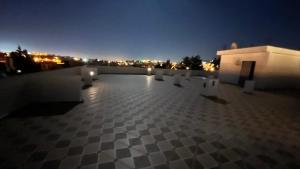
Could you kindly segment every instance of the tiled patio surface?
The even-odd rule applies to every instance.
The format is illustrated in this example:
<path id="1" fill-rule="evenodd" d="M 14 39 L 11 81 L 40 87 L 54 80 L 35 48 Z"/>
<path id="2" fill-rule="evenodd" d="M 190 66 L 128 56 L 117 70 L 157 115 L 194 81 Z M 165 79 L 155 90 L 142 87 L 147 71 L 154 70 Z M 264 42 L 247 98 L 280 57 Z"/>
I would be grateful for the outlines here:
<path id="1" fill-rule="evenodd" d="M 221 83 L 219 90 L 219 100 L 208 99 L 200 95 L 199 85 L 201 84 L 201 78 L 194 78 L 189 81 L 184 80 L 182 87 L 174 86 L 172 77 L 165 77 L 165 81 L 156 81 L 153 76 L 131 75 L 100 75 L 93 87 L 83 90 L 84 103 L 78 105 L 66 114 L 40 117 L 16 118 L 7 118 L 0 121 L 0 169 L 19 168 L 33 169 L 37 168 L 48 169 L 111 169 L 115 168 L 122 169 L 130 168 L 135 169 L 143 168 L 168 169 L 200 169 L 204 168 L 245 169 L 299 169 L 300 145 L 300 104 L 296 97 L 261 92 L 257 92 L 253 95 L 242 94 L 239 87 Z"/>

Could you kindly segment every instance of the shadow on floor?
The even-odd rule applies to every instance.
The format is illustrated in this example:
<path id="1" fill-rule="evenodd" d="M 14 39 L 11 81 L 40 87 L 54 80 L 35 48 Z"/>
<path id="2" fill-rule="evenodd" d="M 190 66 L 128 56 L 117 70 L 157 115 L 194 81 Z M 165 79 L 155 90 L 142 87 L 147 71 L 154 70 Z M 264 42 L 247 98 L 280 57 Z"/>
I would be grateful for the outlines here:
<path id="1" fill-rule="evenodd" d="M 209 96 L 201 95 L 202 96 L 205 98 L 210 100 L 216 103 L 220 104 L 224 104 L 225 105 L 229 103 L 225 100 L 224 99 L 213 96 Z"/>
<path id="2" fill-rule="evenodd" d="M 13 118 L 26 118 L 40 116 L 52 116 L 65 114 L 77 105 L 83 102 L 48 102 L 46 103 L 31 103 L 26 106 L 11 113 L 12 114 L 8 116 L 8 118 L 12 117 Z"/>
<path id="3" fill-rule="evenodd" d="M 179 84 L 174 84 L 174 86 L 181 88 L 183 88 L 183 85 Z"/>
<path id="4" fill-rule="evenodd" d="M 82 85 L 82 90 L 88 89 L 89 88 L 93 86 L 91 85 L 84 85 L 83 87 Z"/>

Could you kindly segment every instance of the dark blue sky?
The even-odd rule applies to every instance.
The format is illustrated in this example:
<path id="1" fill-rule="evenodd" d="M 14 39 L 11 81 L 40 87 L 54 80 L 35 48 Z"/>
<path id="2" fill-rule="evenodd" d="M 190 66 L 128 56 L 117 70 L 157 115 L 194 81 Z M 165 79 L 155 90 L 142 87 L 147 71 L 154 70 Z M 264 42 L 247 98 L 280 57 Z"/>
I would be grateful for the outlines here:
<path id="1" fill-rule="evenodd" d="M 199 54 L 204 58 L 214 58 L 217 49 L 222 48 L 226 43 L 228 47 L 232 41 L 236 41 L 241 46 L 264 44 L 272 44 L 289 48 L 300 49 L 300 3 L 295 0 L 222 0 L 209 0 L 205 1 L 199 0 L 0 0 L 0 51 L 15 50 L 18 44 L 31 51 L 47 52 L 65 55 L 95 57 L 102 58 L 116 56 L 123 56 L 134 59 L 149 58 L 179 60 L 182 56 Z"/>

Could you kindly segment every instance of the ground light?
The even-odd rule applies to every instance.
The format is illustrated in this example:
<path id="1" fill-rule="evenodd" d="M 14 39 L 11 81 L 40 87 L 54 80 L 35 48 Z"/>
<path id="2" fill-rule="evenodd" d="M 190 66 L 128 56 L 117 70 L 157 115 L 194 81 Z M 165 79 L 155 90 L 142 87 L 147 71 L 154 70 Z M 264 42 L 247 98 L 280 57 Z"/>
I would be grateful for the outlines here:
<path id="1" fill-rule="evenodd" d="M 151 75 L 152 68 L 150 67 L 148 67 L 147 70 L 147 74 L 150 75 Z"/>
<path id="2" fill-rule="evenodd" d="M 87 58 L 83 58 L 83 62 L 87 63 L 88 61 L 88 59 Z"/>

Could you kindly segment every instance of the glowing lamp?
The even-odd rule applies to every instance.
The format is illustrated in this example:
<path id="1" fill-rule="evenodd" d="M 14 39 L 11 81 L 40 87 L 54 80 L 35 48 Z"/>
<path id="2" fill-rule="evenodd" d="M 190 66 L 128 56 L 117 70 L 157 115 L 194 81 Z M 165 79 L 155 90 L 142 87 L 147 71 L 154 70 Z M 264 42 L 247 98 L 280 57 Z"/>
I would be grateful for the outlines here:
<path id="1" fill-rule="evenodd" d="M 186 66 L 186 70 L 189 70 L 191 68 L 187 67 Z"/>
<path id="2" fill-rule="evenodd" d="M 149 67 L 147 69 L 147 75 L 150 76 L 151 74 L 152 69 L 153 68 Z"/>
<path id="3" fill-rule="evenodd" d="M 22 73 L 22 70 L 17 70 L 17 73 Z"/>
<path id="4" fill-rule="evenodd" d="M 83 62 L 88 62 L 88 59 L 87 58 L 83 58 Z"/>
<path id="5" fill-rule="evenodd" d="M 81 59 L 77 57 L 73 57 L 73 60 L 78 61 Z"/>
<path id="6" fill-rule="evenodd" d="M 92 71 L 89 72 L 90 76 L 94 76 L 94 72 Z"/>

